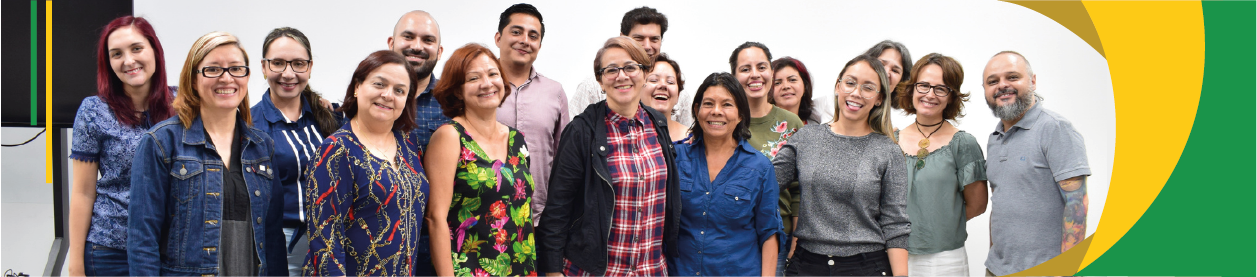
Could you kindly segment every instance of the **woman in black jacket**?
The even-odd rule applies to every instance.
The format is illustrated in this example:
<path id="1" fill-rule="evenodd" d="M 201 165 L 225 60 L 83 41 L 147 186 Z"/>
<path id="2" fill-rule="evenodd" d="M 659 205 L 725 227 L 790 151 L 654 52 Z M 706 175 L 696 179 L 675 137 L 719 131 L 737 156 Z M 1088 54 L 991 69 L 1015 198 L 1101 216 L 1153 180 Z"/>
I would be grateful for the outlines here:
<path id="1" fill-rule="evenodd" d="M 640 90 L 652 59 L 632 40 L 625 36 L 608 39 L 594 60 L 594 70 L 607 100 L 588 107 L 567 126 L 561 136 L 549 183 L 548 200 L 537 231 L 539 269 L 549 275 L 570 275 L 621 276 L 630 274 L 652 276 L 667 275 L 666 257 L 677 255 L 676 243 L 681 205 L 673 150 L 667 126 L 667 118 L 653 109 L 640 103 Z"/>

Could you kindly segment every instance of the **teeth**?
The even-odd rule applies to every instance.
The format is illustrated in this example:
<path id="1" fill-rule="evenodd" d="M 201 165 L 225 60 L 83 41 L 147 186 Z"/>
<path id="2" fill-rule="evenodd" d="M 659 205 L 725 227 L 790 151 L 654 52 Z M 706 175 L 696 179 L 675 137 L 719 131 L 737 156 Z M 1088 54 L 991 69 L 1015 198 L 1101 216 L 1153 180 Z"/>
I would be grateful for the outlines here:
<path id="1" fill-rule="evenodd" d="M 653 98 L 657 100 L 666 101 L 668 100 L 668 96 L 666 95 L 654 95 Z"/>
<path id="2" fill-rule="evenodd" d="M 383 105 L 378 103 L 373 104 L 378 107 L 390 110 L 394 109 L 393 108 L 386 106 Z"/>
<path id="3" fill-rule="evenodd" d="M 615 87 L 617 89 L 627 89 L 631 88 L 631 85 L 624 85 Z"/>
<path id="4" fill-rule="evenodd" d="M 718 122 L 708 121 L 708 124 L 711 125 L 715 125 L 722 126 L 728 124 L 725 122 Z"/>
<path id="5" fill-rule="evenodd" d="M 847 105 L 850 106 L 858 108 L 864 107 L 862 106 L 864 105 L 860 104 L 850 101 L 846 101 Z"/>
<path id="6" fill-rule="evenodd" d="M 218 94 L 222 94 L 224 95 L 228 94 L 232 94 L 236 92 L 236 90 L 234 89 L 219 89 L 214 91 L 214 93 Z"/>
<path id="7" fill-rule="evenodd" d="M 761 83 L 753 83 L 748 85 L 749 88 L 760 88 L 764 85 Z"/>
<path id="8" fill-rule="evenodd" d="M 131 74 L 132 73 L 137 73 L 143 68 L 136 68 L 129 70 L 125 71 L 125 73 Z"/>

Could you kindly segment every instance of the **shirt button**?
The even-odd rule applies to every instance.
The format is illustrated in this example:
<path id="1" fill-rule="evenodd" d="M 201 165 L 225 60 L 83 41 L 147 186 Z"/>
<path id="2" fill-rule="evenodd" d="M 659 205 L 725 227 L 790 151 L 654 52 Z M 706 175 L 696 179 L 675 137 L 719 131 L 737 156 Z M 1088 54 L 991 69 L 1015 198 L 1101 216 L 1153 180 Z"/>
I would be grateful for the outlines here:
<path id="1" fill-rule="evenodd" d="M 740 199 L 739 198 L 739 197 L 735 196 L 735 201 Z"/>
<path id="2" fill-rule="evenodd" d="M 251 174 L 252 170 L 252 167 L 246 167 L 245 170 L 246 172 L 250 172 Z"/>
<path id="3" fill-rule="evenodd" d="M 700 234 L 705 234 L 705 231 L 700 231 Z"/>
<path id="4" fill-rule="evenodd" d="M 261 224 L 262 223 L 262 219 L 261 217 L 257 217 L 256 219 L 257 223 Z"/>
<path id="5" fill-rule="evenodd" d="M 833 260 L 829 260 L 828 263 L 828 265 L 833 265 L 835 264 Z"/>
<path id="6" fill-rule="evenodd" d="M 601 151 L 605 151 L 605 147 L 604 146 L 600 146 L 599 149 Z"/>
<path id="7" fill-rule="evenodd" d="M 255 196 L 260 196 L 260 190 L 255 190 Z"/>
<path id="8" fill-rule="evenodd" d="M 710 193 L 711 192 L 706 192 L 705 194 L 709 195 Z"/>
<path id="9" fill-rule="evenodd" d="M 705 217 L 706 213 L 707 212 L 702 212 L 702 216 L 703 214 Z"/>

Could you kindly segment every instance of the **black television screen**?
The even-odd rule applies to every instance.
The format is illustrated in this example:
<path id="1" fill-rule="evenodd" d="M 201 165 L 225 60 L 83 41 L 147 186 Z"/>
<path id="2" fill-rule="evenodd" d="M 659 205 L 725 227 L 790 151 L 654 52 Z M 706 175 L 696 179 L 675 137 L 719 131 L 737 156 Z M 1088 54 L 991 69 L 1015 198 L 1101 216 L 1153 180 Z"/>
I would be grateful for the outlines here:
<path id="1" fill-rule="evenodd" d="M 84 98 L 96 94 L 95 76 L 96 72 L 95 49 L 102 29 L 108 22 L 118 17 L 132 14 L 133 5 L 131 0 L 80 1 L 76 0 L 60 0 L 56 1 L 17 1 L 5 6 L 3 26 L 4 53 L 8 53 L 3 64 L 3 111 L 1 120 L 4 126 L 44 126 L 47 112 L 47 50 L 49 46 L 47 39 L 47 5 L 51 4 L 51 53 L 52 83 L 51 107 L 53 127 L 71 128 L 79 104 Z M 32 45 L 36 51 L 32 53 Z"/>

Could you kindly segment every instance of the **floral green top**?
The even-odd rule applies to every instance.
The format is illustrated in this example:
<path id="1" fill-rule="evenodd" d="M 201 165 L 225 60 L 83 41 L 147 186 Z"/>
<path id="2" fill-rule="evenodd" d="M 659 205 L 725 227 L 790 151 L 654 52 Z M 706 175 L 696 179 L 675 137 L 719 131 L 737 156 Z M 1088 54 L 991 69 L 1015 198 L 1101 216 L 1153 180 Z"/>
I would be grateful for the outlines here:
<path id="1" fill-rule="evenodd" d="M 453 265 L 456 276 L 536 276 L 536 255 L 530 204 L 535 182 L 529 172 L 529 154 L 522 134 L 512 127 L 508 133 L 506 161 L 491 160 L 460 124 L 451 120 L 451 124 L 459 132 L 461 153 L 456 171 L 454 189 L 447 222 L 451 231 L 451 240 Z"/>

